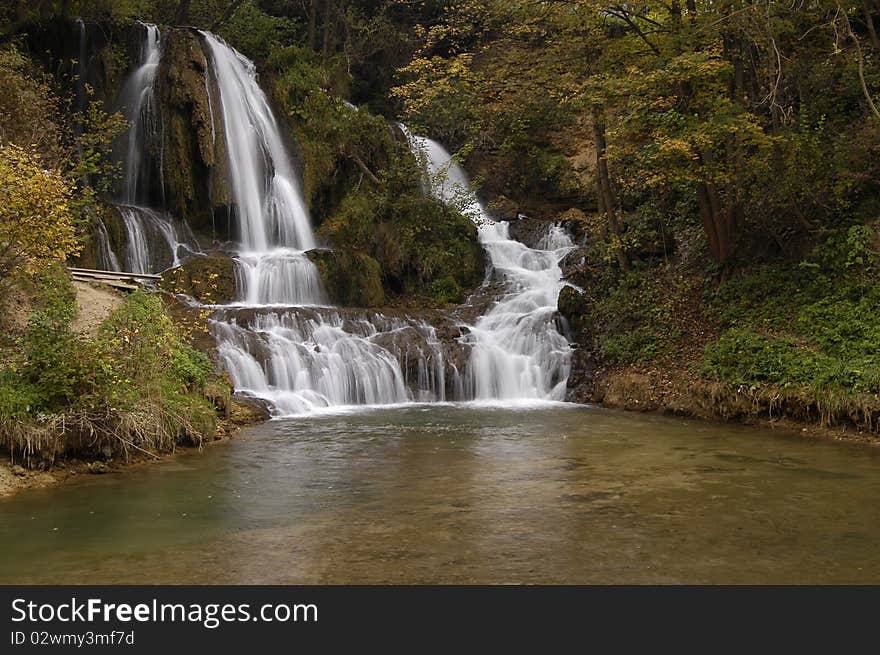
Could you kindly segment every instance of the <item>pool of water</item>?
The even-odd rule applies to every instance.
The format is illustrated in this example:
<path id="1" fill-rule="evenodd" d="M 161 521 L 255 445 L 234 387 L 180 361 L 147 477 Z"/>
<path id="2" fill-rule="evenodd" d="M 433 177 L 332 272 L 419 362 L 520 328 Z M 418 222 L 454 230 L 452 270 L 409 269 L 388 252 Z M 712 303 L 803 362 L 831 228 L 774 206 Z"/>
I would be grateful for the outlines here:
<path id="1" fill-rule="evenodd" d="M 121 474 L 94 476 L 55 489 L 31 490 L 0 502 L 0 583 L 879 583 L 880 571 L 880 451 L 869 446 L 808 440 L 768 431 L 631 414 L 577 405 L 524 409 L 432 405 L 273 421 L 249 429 L 232 441 Z"/>

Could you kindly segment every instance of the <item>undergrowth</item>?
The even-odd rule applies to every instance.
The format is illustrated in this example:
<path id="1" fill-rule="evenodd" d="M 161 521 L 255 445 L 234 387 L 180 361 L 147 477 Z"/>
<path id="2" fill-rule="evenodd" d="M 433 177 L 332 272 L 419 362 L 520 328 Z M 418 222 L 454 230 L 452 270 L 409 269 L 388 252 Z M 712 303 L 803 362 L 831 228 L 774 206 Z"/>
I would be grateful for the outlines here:
<path id="1" fill-rule="evenodd" d="M 67 452 L 128 456 L 132 451 L 153 452 L 172 450 L 177 443 L 198 444 L 214 435 L 216 428 L 216 403 L 223 404 L 224 387 L 208 357 L 191 346 L 171 320 L 159 296 L 136 290 L 103 322 L 95 338 L 82 337 L 71 328 L 75 313 L 75 298 L 70 280 L 61 268 L 44 271 L 39 282 L 40 303 L 31 314 L 24 334 L 18 338 L 0 371 L 0 446 L 31 464 L 50 461 Z"/>

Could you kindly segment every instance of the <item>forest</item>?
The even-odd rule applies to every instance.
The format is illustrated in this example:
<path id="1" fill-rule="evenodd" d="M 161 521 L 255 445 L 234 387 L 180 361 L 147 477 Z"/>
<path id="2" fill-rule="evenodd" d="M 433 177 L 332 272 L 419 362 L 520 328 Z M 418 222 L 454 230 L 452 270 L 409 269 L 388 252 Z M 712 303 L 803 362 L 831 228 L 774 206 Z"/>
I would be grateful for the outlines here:
<path id="1" fill-rule="evenodd" d="M 166 451 L 228 433 L 232 423 L 263 419 L 274 410 L 241 395 L 235 374 L 212 308 L 239 300 L 250 235 L 233 152 L 237 138 L 219 73 L 207 72 L 215 34 L 252 64 L 295 162 L 296 176 L 319 247 L 296 245 L 308 259 L 286 259 L 282 266 L 315 267 L 323 291 L 313 304 L 339 306 L 345 328 L 366 320 L 388 335 L 374 341 L 400 360 L 399 372 L 377 375 L 340 404 L 385 402 L 385 386 L 400 386 L 402 398 L 482 398 L 479 373 L 468 374 L 469 330 L 496 300 L 485 273 L 494 254 L 468 194 L 475 194 L 489 219 L 509 222 L 510 236 L 535 249 L 547 225 L 562 226 L 570 234 L 551 322 L 572 348 L 539 385 L 540 397 L 712 419 L 785 422 L 868 440 L 880 430 L 880 45 L 877 0 L 603 2 L 594 0 L 5 0 L 0 12 L 0 446 L 27 467 L 45 467 L 73 452 L 104 458 Z M 77 292 L 66 266 L 107 270 L 112 252 L 120 270 L 135 271 L 130 229 L 115 207 L 147 206 L 174 218 L 175 240 L 200 256 L 157 255 L 141 273 L 162 273 L 160 288 L 120 295 L 112 311 L 94 326 L 78 327 Z M 143 30 L 152 24 L 162 36 L 154 93 L 161 130 L 127 111 L 120 101 L 143 60 Z M 425 193 L 425 168 L 410 133 L 443 145 L 471 183 L 456 199 Z M 285 273 L 253 293 L 263 307 L 279 303 L 271 291 L 296 276 Z M 125 135 L 142 131 L 143 164 L 133 171 Z M 398 342 L 386 324 L 397 320 L 416 335 Z M 229 334 L 255 317 L 229 319 Z M 443 366 L 425 354 L 439 342 Z M 411 364 L 417 350 L 430 365 Z M 226 123 L 215 116 L 223 100 Z M 372 350 L 379 368 L 387 356 Z"/>

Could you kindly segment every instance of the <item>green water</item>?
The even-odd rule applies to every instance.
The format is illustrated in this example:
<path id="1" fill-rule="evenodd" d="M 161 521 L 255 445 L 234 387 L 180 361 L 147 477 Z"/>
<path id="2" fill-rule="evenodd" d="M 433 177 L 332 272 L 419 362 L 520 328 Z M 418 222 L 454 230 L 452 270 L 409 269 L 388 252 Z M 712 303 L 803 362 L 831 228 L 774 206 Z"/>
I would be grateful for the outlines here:
<path id="1" fill-rule="evenodd" d="M 87 476 L 73 485 L 25 492 L 0 502 L 0 583 L 880 583 L 880 450 L 867 446 L 807 440 L 766 431 L 634 415 L 583 406 L 525 410 L 419 406 L 267 423 L 248 430 L 234 441 L 122 474 Z"/>

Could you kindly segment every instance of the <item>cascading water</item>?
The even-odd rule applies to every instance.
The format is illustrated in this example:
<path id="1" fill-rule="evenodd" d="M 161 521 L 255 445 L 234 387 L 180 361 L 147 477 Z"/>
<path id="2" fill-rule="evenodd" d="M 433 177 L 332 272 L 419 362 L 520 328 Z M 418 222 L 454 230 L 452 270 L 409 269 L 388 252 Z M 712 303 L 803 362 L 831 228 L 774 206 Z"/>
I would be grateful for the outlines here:
<path id="1" fill-rule="evenodd" d="M 76 149 L 78 155 L 82 155 L 82 147 L 78 139 L 81 136 L 83 128 L 82 117 L 87 108 L 88 101 L 87 86 L 88 61 L 87 42 L 87 31 L 85 23 L 82 18 L 77 18 L 76 21 L 78 32 L 79 43 L 76 70 L 75 92 L 76 102 L 76 110 L 79 114 L 76 118 L 73 128 L 75 137 L 77 137 Z"/>
<path id="2" fill-rule="evenodd" d="M 291 161 L 267 99 L 258 84 L 253 64 L 216 36 L 203 32 L 218 93 L 212 99 L 223 123 L 231 189 L 240 236 L 240 249 L 236 257 L 238 302 L 216 309 L 212 324 L 220 355 L 238 391 L 270 401 L 277 415 L 299 414 L 326 407 L 407 402 L 416 397 L 443 398 L 445 385 L 443 356 L 432 327 L 410 320 L 330 308 L 316 268 L 303 252 L 316 246 L 308 214 Z M 413 361 L 412 371 L 400 362 Z"/>
<path id="3" fill-rule="evenodd" d="M 161 33 L 156 25 L 141 23 L 144 30 L 144 40 L 141 47 L 139 67 L 127 78 L 122 91 L 121 102 L 125 117 L 131 124 L 127 136 L 124 175 L 123 201 L 129 204 L 143 203 L 148 202 L 151 169 L 154 165 L 150 145 L 160 139 L 161 121 L 158 115 L 155 98 L 155 84 L 161 57 Z M 158 179 L 161 183 L 162 178 L 160 161 Z"/>
<path id="4" fill-rule="evenodd" d="M 183 256 L 199 251 L 198 244 L 188 225 L 182 221 L 175 221 L 153 210 L 136 206 L 118 205 L 118 209 L 125 229 L 126 243 L 125 263 L 127 272 L 140 273 L 155 273 L 180 265 Z"/>
<path id="5" fill-rule="evenodd" d="M 505 295 L 458 340 L 441 340 L 430 323 L 405 316 L 329 307 L 317 270 L 305 253 L 316 245 L 295 170 L 268 102 L 259 86 L 253 64 L 218 37 L 201 32 L 210 65 L 208 88 L 211 118 L 222 122 L 230 191 L 239 238 L 236 260 L 237 302 L 215 307 L 211 325 L 220 356 L 238 391 L 269 401 L 276 415 L 292 415 L 341 406 L 479 399 L 561 399 L 568 372 L 569 344 L 555 329 L 554 316 L 561 275 L 558 264 L 570 244 L 561 228 L 551 232 L 543 249 L 530 249 L 508 237 L 506 223 L 492 223 L 468 187 L 462 168 L 448 164 L 449 156 L 438 144 L 425 140 L 439 196 L 467 211 L 480 225 L 480 238 L 490 255 L 494 273 L 504 282 Z M 447 320 L 447 334 L 459 333 Z"/>
<path id="6" fill-rule="evenodd" d="M 571 349 L 567 339 L 555 328 L 558 296 L 563 284 L 560 263 L 574 244 L 561 226 L 552 226 L 536 250 L 510 238 L 508 222 L 493 222 L 471 189 L 466 173 L 440 144 L 424 137 L 414 136 L 403 128 L 416 155 L 424 158 L 433 192 L 441 199 L 456 206 L 477 223 L 480 242 L 487 251 L 493 272 L 506 287 L 503 297 L 472 325 L 468 326 L 465 340 L 472 348 L 462 385 L 464 397 L 482 400 L 563 400 L 570 368 Z"/>
<path id="7" fill-rule="evenodd" d="M 327 304 L 316 268 L 303 252 L 316 246 L 308 214 L 290 158 L 285 148 L 280 129 L 265 95 L 260 88 L 253 63 L 212 33 L 201 32 L 213 62 L 213 71 L 218 90 L 218 103 L 223 122 L 231 186 L 240 236 L 241 252 L 237 262 L 240 299 L 242 303 L 257 305 L 271 304 L 298 305 Z"/>
<path id="8" fill-rule="evenodd" d="M 427 324 L 363 311 L 319 308 L 301 308 L 294 311 L 273 311 L 253 313 L 228 311 L 223 320 L 215 323 L 214 333 L 218 340 L 220 357 L 233 379 L 237 391 L 269 400 L 277 413 L 288 415 L 305 413 L 326 407 L 402 403 L 415 399 L 441 400 L 445 398 L 444 357 L 433 328 Z M 402 368 L 400 363 L 408 360 L 415 365 Z"/>
<path id="9" fill-rule="evenodd" d="M 109 235 L 103 220 L 97 219 L 95 227 L 95 234 L 98 246 L 99 265 L 103 270 L 122 271 L 119 261 L 111 245 Z"/>
<path id="10" fill-rule="evenodd" d="M 163 177 L 161 155 L 156 159 L 154 152 L 162 139 L 162 122 L 155 96 L 155 85 L 161 58 L 161 33 L 156 25 L 141 23 L 144 33 L 144 40 L 141 46 L 139 64 L 125 82 L 121 96 L 121 103 L 125 115 L 131 124 L 126 139 L 122 200 L 117 206 L 126 237 L 123 258 L 125 270 L 135 273 L 156 273 L 180 264 L 183 256 L 201 251 L 189 226 L 145 205 L 150 201 L 152 176 L 156 174 L 161 190 Z M 119 256 L 113 252 L 106 237 L 106 227 L 102 224 L 98 229 L 102 259 L 116 270 L 120 268 Z"/>

